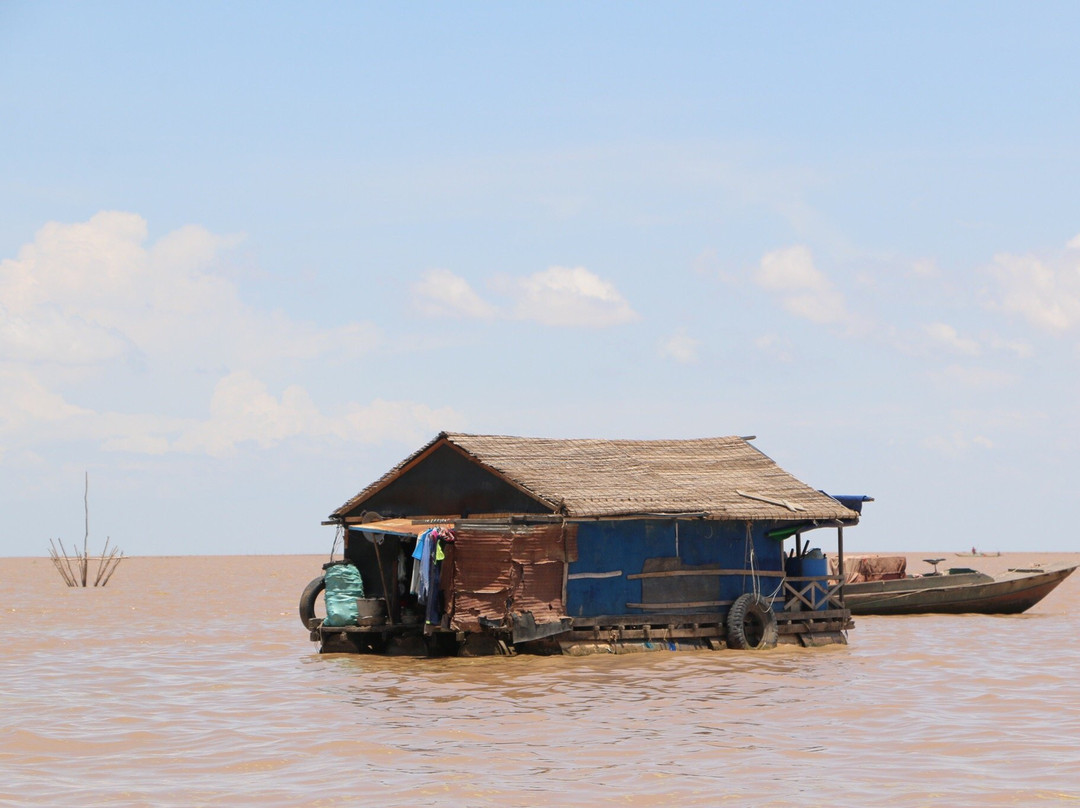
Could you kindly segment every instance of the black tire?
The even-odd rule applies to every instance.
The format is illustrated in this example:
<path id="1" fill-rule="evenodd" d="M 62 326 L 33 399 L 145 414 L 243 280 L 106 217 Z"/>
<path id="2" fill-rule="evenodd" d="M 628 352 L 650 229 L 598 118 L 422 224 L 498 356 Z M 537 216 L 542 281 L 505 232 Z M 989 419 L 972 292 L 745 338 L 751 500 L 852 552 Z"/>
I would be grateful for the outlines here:
<path id="1" fill-rule="evenodd" d="M 305 588 L 300 598 L 299 605 L 299 612 L 300 618 L 305 627 L 310 629 L 312 620 L 316 619 L 316 604 L 318 597 L 325 588 L 325 575 L 320 575 L 309 583 Z"/>
<path id="2" fill-rule="evenodd" d="M 742 650 L 759 650 L 776 647 L 778 640 L 778 631 L 776 617 L 768 603 L 758 595 L 746 593 L 736 599 L 728 612 L 726 622 L 728 647 Z"/>

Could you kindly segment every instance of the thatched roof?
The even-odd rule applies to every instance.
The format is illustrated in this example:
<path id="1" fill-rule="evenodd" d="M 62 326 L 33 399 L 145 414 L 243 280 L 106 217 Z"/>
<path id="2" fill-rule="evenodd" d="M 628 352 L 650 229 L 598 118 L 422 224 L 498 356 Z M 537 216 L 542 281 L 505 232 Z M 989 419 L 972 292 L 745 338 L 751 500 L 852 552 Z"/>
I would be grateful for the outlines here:
<path id="1" fill-rule="evenodd" d="M 338 509 L 332 516 L 339 517 L 352 510 L 442 446 L 449 445 L 551 509 L 572 518 L 701 513 L 715 519 L 749 521 L 858 520 L 858 514 L 792 476 L 742 437 L 727 437 L 681 440 L 633 440 L 551 439 L 448 433 L 441 434 Z"/>

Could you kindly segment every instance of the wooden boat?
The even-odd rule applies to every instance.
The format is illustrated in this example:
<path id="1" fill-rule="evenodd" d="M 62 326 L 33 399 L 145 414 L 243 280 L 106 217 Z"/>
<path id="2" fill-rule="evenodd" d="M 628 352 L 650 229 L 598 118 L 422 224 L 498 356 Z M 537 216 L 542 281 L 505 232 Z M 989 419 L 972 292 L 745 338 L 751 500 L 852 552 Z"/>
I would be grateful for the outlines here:
<path id="1" fill-rule="evenodd" d="M 967 571 L 845 584 L 843 594 L 844 603 L 853 615 L 905 615 L 927 613 L 943 613 L 1016 614 L 1024 612 L 1040 601 L 1074 571 L 1077 565 L 1057 564 L 1041 568 L 1013 569 L 1001 575 L 993 576 L 975 571 Z"/>

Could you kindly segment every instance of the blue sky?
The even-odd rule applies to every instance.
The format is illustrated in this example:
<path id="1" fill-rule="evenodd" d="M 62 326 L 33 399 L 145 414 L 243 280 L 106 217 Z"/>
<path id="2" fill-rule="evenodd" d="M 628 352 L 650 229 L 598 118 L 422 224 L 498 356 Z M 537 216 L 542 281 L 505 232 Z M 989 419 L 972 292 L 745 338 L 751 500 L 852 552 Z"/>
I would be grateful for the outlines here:
<path id="1" fill-rule="evenodd" d="M 827 491 L 875 496 L 847 550 L 1078 550 L 1067 527 L 1077 485 L 1080 297 L 1080 115 L 1075 4 L 489 4 L 285 4 L 7 3 L 0 6 L 0 555 L 43 555 L 51 538 L 82 539 L 84 473 L 90 474 L 91 544 L 110 538 L 130 554 L 328 552 L 333 533 L 318 523 L 332 510 L 441 430 L 555 437 L 664 438 L 745 434 L 790 472 Z"/>

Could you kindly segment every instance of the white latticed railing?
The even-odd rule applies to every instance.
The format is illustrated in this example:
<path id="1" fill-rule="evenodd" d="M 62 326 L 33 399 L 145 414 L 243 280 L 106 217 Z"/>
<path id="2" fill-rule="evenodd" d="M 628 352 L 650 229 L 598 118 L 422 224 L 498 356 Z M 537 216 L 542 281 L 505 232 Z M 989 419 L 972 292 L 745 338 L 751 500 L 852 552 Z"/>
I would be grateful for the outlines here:
<path id="1" fill-rule="evenodd" d="M 786 577 L 783 582 L 784 611 L 817 611 L 833 609 L 843 609 L 844 605 L 841 596 L 841 578 L 838 574 L 826 576 L 812 576 Z"/>

